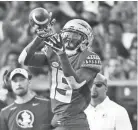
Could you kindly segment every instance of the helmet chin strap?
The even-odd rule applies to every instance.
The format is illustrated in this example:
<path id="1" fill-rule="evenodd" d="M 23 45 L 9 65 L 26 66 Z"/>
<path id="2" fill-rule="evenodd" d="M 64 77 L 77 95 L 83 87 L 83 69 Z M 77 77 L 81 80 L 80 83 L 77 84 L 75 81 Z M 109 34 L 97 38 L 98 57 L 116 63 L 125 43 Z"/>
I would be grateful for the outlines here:
<path id="1" fill-rule="evenodd" d="M 77 49 L 71 50 L 66 49 L 65 51 L 68 56 L 72 56 L 76 54 L 78 49 L 79 48 L 75 48 Z"/>

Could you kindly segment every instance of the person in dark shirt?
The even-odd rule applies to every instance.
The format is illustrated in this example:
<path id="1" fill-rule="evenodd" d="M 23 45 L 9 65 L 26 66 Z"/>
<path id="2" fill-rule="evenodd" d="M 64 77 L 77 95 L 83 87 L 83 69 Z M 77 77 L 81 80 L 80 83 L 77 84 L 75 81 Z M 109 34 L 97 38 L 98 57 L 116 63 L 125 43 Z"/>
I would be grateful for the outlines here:
<path id="1" fill-rule="evenodd" d="M 16 97 L 16 100 L 10 105 L 2 109 L 0 115 L 0 130 L 43 130 L 50 130 L 51 127 L 50 124 L 52 116 L 50 103 L 48 100 L 39 98 L 36 95 L 36 94 L 29 89 L 30 79 L 31 81 L 31 76 L 27 70 L 20 68 L 16 68 L 10 73 L 9 80 L 10 81 L 12 90 Z"/>

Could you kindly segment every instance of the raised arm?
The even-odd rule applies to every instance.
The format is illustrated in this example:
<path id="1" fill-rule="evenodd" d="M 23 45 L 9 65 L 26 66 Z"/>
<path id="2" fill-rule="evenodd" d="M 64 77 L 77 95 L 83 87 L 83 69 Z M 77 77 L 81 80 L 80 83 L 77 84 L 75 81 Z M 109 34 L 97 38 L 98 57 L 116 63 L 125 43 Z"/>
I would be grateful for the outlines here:
<path id="1" fill-rule="evenodd" d="M 43 39 L 38 37 L 39 36 L 36 36 L 33 41 L 24 48 L 19 57 L 18 60 L 19 63 L 22 64 L 29 66 L 42 67 L 40 66 L 46 65 L 48 64 L 48 60 L 46 56 L 43 52 L 36 52 L 38 46 L 42 41 L 43 43 Z"/>
<path id="2" fill-rule="evenodd" d="M 95 59 L 91 59 L 92 62 L 88 63 L 87 62 L 89 58 L 89 56 L 86 57 L 86 58 L 80 67 L 81 68 L 76 71 L 72 68 L 72 65 L 71 65 L 67 56 L 66 53 L 62 53 L 64 54 L 59 55 L 60 63 L 61 61 L 62 68 L 64 75 L 65 76 L 67 81 L 71 88 L 76 89 L 80 88 L 81 87 L 85 84 L 87 83 L 89 88 L 90 87 L 91 87 L 94 79 L 99 71 L 100 71 L 101 67 L 101 61 L 98 55 L 94 54 L 92 55 L 98 57 Z"/>

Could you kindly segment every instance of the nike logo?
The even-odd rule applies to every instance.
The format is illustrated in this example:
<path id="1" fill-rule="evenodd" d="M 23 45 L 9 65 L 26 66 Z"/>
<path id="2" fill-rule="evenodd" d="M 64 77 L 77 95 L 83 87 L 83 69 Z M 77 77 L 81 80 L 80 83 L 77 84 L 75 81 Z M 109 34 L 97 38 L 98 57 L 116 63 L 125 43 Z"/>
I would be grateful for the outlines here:
<path id="1" fill-rule="evenodd" d="M 32 103 L 32 106 L 36 106 L 40 104 L 38 103 Z"/>

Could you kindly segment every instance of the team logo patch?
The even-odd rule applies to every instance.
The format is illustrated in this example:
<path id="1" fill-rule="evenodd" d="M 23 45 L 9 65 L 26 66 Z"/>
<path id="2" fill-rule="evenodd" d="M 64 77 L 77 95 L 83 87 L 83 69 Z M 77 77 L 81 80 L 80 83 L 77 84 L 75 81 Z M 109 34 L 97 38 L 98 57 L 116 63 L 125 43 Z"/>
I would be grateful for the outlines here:
<path id="1" fill-rule="evenodd" d="M 24 128 L 32 128 L 33 126 L 34 120 L 34 116 L 32 112 L 28 110 L 23 110 L 19 112 L 16 117 L 16 122 L 19 127 Z"/>
<path id="2" fill-rule="evenodd" d="M 59 63 L 57 62 L 52 62 L 52 66 L 56 68 L 60 67 L 59 66 Z"/>

